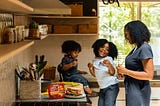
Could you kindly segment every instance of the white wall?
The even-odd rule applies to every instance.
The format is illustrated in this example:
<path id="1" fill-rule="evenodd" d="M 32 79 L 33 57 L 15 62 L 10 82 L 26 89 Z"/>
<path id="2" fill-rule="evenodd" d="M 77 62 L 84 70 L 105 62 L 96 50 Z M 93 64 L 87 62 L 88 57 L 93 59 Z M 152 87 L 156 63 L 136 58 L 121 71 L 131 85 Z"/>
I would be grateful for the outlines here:
<path id="1" fill-rule="evenodd" d="M 79 35 L 75 36 L 77 35 L 68 36 L 64 35 L 66 36 L 57 36 L 51 35 L 46 38 L 42 40 L 35 41 L 34 49 L 34 53 L 39 55 L 39 56 L 43 54 L 44 54 L 46 58 L 44 58 L 48 61 L 48 65 L 55 66 L 57 66 L 60 62 L 63 56 L 62 52 L 61 51 L 61 47 L 62 43 L 66 40 L 74 40 L 80 43 L 82 47 L 82 53 L 81 51 L 78 58 L 79 60 L 79 66 L 78 66 L 80 70 L 85 70 L 89 72 L 87 67 L 87 63 L 93 59 L 94 57 L 94 53 L 93 55 L 92 49 L 91 47 L 93 43 L 98 37 L 96 36 L 81 36 Z M 88 74 L 89 76 L 91 75 L 89 74 Z"/>

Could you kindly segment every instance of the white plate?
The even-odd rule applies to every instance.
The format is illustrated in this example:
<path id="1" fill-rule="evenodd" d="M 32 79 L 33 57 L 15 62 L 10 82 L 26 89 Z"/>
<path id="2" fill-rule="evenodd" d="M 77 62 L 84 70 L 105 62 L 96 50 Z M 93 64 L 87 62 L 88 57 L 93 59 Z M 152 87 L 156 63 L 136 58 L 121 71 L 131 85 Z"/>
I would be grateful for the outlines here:
<path id="1" fill-rule="evenodd" d="M 66 98 L 76 98 L 74 99 L 78 98 L 82 98 L 86 97 L 86 94 L 84 94 L 77 96 L 69 95 L 65 95 Z"/>

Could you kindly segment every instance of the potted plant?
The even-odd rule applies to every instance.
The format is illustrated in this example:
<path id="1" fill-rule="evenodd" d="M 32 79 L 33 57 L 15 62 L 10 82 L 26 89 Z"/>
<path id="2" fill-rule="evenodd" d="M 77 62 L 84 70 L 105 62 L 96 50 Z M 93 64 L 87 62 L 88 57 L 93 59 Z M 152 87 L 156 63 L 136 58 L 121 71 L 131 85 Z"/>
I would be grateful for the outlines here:
<path id="1" fill-rule="evenodd" d="M 29 37 L 39 38 L 40 36 L 40 34 L 38 26 L 39 24 L 34 21 L 32 21 L 29 25 Z"/>

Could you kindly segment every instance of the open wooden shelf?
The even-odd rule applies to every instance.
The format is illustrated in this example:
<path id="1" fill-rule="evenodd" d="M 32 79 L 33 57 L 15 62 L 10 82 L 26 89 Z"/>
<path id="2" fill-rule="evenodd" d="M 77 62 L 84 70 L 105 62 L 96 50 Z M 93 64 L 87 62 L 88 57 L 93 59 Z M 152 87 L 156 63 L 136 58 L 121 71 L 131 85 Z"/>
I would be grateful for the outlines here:
<path id="1" fill-rule="evenodd" d="M 33 12 L 33 8 L 29 6 L 18 0 L 1 0 L 0 6 L 0 10 L 9 12 L 13 12 L 28 13 Z"/>
<path id="2" fill-rule="evenodd" d="M 47 35 L 56 36 L 97 36 L 99 34 L 93 34 L 95 33 L 91 34 L 82 34 L 78 33 L 74 33 L 72 34 L 49 34 Z"/>
<path id="3" fill-rule="evenodd" d="M 95 16 L 62 16 L 64 15 L 60 16 L 56 16 L 46 15 L 48 16 L 44 15 L 29 15 L 29 17 L 35 18 L 39 19 L 37 18 L 45 18 L 43 19 L 48 18 L 54 18 L 52 19 L 57 18 L 61 18 L 66 19 L 64 18 L 73 19 L 97 19 L 99 17 Z"/>
<path id="4" fill-rule="evenodd" d="M 45 39 L 48 35 L 42 35 L 38 38 L 34 37 L 27 37 L 24 39 L 29 40 L 41 40 Z"/>
<path id="5" fill-rule="evenodd" d="M 0 56 L 0 62 L 2 62 L 10 58 L 11 57 L 12 57 L 17 54 L 26 49 L 34 44 L 34 41 L 23 41 L 21 42 L 9 44 L 4 44 L 0 45 L 0 51 L 1 49 Z"/>

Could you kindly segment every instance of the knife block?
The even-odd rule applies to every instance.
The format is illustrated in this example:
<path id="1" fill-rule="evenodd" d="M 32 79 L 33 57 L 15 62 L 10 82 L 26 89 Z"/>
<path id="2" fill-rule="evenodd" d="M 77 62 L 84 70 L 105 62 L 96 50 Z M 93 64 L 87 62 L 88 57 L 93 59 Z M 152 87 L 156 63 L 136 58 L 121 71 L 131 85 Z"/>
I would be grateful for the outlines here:
<path id="1" fill-rule="evenodd" d="M 20 83 L 20 99 L 40 99 L 41 97 L 41 80 L 29 81 L 25 80 L 21 80 Z"/>

